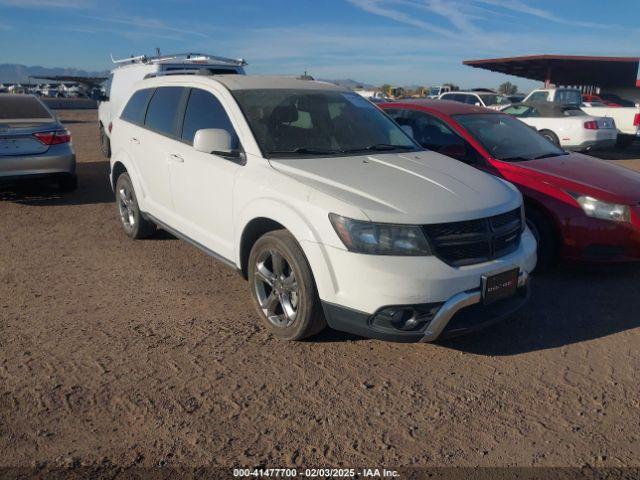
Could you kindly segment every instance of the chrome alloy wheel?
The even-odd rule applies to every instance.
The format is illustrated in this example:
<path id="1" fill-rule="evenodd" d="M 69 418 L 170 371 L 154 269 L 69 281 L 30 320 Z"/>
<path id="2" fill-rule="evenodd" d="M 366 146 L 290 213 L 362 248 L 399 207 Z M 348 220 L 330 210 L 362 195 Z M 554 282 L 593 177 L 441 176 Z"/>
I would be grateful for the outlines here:
<path id="1" fill-rule="evenodd" d="M 118 191 L 118 206 L 121 219 L 123 226 L 127 232 L 133 231 L 136 222 L 135 215 L 135 205 L 131 188 L 124 182 L 122 183 Z"/>
<path id="2" fill-rule="evenodd" d="M 275 326 L 281 328 L 290 327 L 296 319 L 300 296 L 298 284 L 293 270 L 288 262 L 279 251 L 271 249 L 260 253 L 256 260 L 254 279 L 254 288 L 261 309 L 266 318 Z"/>

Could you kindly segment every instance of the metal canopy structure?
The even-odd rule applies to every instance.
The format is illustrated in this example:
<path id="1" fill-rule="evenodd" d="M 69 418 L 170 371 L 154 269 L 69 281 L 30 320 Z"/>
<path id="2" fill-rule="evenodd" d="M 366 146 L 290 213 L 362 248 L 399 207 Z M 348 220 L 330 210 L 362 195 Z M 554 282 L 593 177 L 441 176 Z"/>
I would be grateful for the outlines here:
<path id="1" fill-rule="evenodd" d="M 582 56 L 544 55 L 536 55 L 532 56 L 525 56 L 464 61 L 463 64 L 469 66 L 543 82 L 547 85 L 552 84 L 565 86 L 569 85 L 603 87 L 634 87 L 636 83 L 640 58 L 634 57 L 604 57 Z"/>

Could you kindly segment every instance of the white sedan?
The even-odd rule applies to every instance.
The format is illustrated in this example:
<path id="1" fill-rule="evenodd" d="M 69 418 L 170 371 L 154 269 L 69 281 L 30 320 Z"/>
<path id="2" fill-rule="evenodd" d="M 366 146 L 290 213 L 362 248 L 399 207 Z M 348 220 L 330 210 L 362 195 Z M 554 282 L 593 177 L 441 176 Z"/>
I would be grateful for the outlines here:
<path id="1" fill-rule="evenodd" d="M 578 107 L 551 103 L 521 103 L 511 105 L 501 109 L 505 113 L 510 114 L 539 131 L 544 136 L 554 143 L 568 150 L 581 151 L 611 148 L 616 144 L 617 132 L 615 122 L 612 118 L 589 116 Z"/>

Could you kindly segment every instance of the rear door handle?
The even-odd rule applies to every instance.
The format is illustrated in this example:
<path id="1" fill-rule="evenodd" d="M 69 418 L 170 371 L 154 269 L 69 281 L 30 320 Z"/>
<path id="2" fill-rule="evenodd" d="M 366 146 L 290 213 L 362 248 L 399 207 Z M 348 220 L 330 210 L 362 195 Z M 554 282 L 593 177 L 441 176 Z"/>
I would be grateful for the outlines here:
<path id="1" fill-rule="evenodd" d="M 141 143 L 140 142 L 138 138 L 132 137 L 130 139 L 132 143 L 137 144 Z"/>
<path id="2" fill-rule="evenodd" d="M 184 159 L 179 155 L 175 154 L 170 154 L 169 156 L 170 160 L 171 160 L 178 163 L 184 163 Z"/>

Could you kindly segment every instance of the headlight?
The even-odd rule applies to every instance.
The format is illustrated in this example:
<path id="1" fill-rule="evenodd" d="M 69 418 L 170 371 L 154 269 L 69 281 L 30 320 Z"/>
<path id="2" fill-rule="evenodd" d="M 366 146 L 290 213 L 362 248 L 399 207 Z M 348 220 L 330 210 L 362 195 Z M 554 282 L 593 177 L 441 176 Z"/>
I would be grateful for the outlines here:
<path id="1" fill-rule="evenodd" d="M 330 214 L 329 218 L 337 234 L 348 250 L 354 252 L 367 254 L 407 256 L 427 256 L 432 254 L 425 236 L 420 226 L 376 223 L 350 219 L 334 214 Z"/>
<path id="2" fill-rule="evenodd" d="M 575 196 L 576 200 L 587 216 L 595 218 L 620 222 L 630 222 L 630 210 L 627 205 L 615 204 L 602 201 L 589 196 Z"/>

